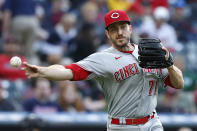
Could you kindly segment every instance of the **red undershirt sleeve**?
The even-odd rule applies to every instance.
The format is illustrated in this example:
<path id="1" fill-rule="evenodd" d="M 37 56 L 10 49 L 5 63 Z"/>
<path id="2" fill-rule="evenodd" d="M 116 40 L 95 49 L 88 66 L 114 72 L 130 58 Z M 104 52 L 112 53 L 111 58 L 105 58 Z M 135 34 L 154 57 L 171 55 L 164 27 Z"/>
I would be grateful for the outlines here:
<path id="1" fill-rule="evenodd" d="M 70 69 L 72 70 L 73 74 L 73 79 L 71 80 L 75 81 L 84 80 L 92 73 L 90 72 L 86 70 L 85 70 L 78 65 L 76 64 L 72 64 L 64 66 L 65 68 Z"/>
<path id="2" fill-rule="evenodd" d="M 176 88 L 171 84 L 169 74 L 165 80 L 165 84 L 171 87 Z"/>

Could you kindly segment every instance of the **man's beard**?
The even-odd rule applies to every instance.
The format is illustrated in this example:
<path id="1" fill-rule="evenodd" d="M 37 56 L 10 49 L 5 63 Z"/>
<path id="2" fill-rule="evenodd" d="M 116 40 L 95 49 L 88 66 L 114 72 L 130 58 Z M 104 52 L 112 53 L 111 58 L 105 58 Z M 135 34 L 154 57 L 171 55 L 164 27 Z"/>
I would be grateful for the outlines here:
<path id="1" fill-rule="evenodd" d="M 130 42 L 130 38 L 126 37 L 125 36 L 126 41 L 120 45 L 118 44 L 117 40 L 111 39 L 111 40 L 115 47 L 116 46 L 117 48 L 121 48 L 119 49 L 126 47 L 129 42 Z"/>

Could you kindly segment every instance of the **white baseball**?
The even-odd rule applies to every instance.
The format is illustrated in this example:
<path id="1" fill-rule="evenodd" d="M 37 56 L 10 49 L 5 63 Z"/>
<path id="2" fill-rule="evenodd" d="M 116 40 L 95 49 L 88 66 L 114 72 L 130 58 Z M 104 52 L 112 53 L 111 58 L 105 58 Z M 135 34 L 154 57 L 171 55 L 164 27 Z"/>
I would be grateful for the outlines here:
<path id="1" fill-rule="evenodd" d="M 11 66 L 15 67 L 19 67 L 20 66 L 22 62 L 20 58 L 17 56 L 15 56 L 11 58 L 10 61 Z"/>

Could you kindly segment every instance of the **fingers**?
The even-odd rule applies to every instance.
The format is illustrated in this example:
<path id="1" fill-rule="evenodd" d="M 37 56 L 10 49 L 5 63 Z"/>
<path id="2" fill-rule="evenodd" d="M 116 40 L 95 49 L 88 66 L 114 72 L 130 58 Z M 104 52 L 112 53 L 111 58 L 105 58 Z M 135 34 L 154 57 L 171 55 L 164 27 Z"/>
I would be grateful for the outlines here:
<path id="1" fill-rule="evenodd" d="M 26 78 L 31 78 L 28 72 L 27 72 L 24 74 L 28 77 Z"/>
<path id="2" fill-rule="evenodd" d="M 167 60 L 169 56 L 169 52 L 168 49 L 163 46 L 162 48 L 165 52 L 166 56 L 165 54 L 166 61 Z"/>
<path id="3" fill-rule="evenodd" d="M 27 62 L 23 62 L 23 64 L 27 67 L 31 67 L 33 66 L 28 63 Z"/>
<path id="4" fill-rule="evenodd" d="M 38 67 L 36 65 L 32 65 L 26 62 L 23 62 L 23 63 L 25 66 L 26 67 L 22 69 L 28 71 L 26 70 L 30 70 L 35 73 L 38 72 Z"/>
<path id="5" fill-rule="evenodd" d="M 27 72 L 24 74 L 28 77 L 26 78 L 34 78 L 38 77 L 38 74 L 36 73 L 31 73 Z"/>
<path id="6" fill-rule="evenodd" d="M 21 70 L 23 71 L 27 70 L 26 69 L 27 62 L 23 62 L 23 63 L 25 66 L 26 67 L 22 67 Z"/>
<path id="7" fill-rule="evenodd" d="M 21 70 L 24 71 L 26 70 L 26 67 L 22 67 Z"/>
<path id="8" fill-rule="evenodd" d="M 26 71 L 25 74 L 26 75 L 28 79 L 32 77 L 29 76 L 29 74 L 26 67 L 22 67 L 21 69 L 22 71 Z M 27 62 L 23 62 L 24 65 L 27 66 Z"/>
<path id="9" fill-rule="evenodd" d="M 26 62 L 24 62 L 22 63 L 26 66 L 24 67 L 22 67 L 21 70 L 25 71 L 25 76 L 26 74 L 27 78 L 33 78 L 38 77 L 38 67 L 34 65 L 32 65 Z"/>

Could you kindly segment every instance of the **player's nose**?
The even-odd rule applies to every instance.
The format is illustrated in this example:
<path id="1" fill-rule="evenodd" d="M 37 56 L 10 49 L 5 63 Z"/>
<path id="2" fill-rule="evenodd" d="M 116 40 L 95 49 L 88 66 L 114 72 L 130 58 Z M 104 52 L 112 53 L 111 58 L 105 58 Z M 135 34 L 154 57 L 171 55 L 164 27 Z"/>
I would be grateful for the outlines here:
<path id="1" fill-rule="evenodd" d="M 119 28 L 118 29 L 117 33 L 118 31 L 118 35 L 121 35 L 123 31 L 121 30 L 123 29 Z"/>

